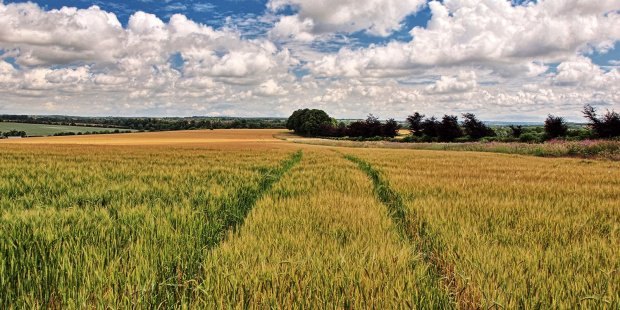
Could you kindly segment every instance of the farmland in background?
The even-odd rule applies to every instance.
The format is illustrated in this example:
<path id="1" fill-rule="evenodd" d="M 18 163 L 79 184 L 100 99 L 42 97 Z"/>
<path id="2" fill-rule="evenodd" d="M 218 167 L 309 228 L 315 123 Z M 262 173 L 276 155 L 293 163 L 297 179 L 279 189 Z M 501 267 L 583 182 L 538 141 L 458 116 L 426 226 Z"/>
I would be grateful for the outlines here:
<path id="1" fill-rule="evenodd" d="M 619 308 L 620 255 L 616 249 L 620 239 L 620 162 L 554 158 L 472 152 L 372 149 L 297 144 L 273 138 L 280 130 L 209 130 L 110 135 L 37 138 L 0 142 L 0 268 L 0 305 L 17 308 L 159 307 L 236 308 L 488 308 Z"/>
<path id="2" fill-rule="evenodd" d="M 8 132 L 12 130 L 21 131 L 25 131 L 28 136 L 48 136 L 61 133 L 74 132 L 72 133 L 101 132 L 108 131 L 113 132 L 114 130 L 118 130 L 118 128 L 89 127 L 83 126 L 67 126 L 59 125 L 37 124 L 32 124 L 8 122 L 0 122 L 0 132 Z"/>

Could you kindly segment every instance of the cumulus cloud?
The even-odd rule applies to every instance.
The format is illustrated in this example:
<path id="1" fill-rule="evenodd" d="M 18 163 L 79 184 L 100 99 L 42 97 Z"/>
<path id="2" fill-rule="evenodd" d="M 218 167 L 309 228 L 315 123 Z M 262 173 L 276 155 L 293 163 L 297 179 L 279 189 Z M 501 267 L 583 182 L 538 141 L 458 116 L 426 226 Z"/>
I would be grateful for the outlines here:
<path id="1" fill-rule="evenodd" d="M 311 32 L 318 33 L 349 32 L 364 31 L 372 35 L 385 36 L 401 28 L 401 23 L 405 17 L 418 11 L 424 4 L 426 0 L 343 0 L 339 1 L 319 0 L 269 0 L 268 7 L 272 10 L 277 11 L 286 7 L 294 7 L 299 13 L 291 18 L 282 18 L 280 28 L 289 26 L 295 21 L 305 23 L 305 27 L 311 26 Z"/>
<path id="2" fill-rule="evenodd" d="M 12 57 L 21 68 L 17 70 L 4 60 L 0 64 L 0 81 L 5 92 L 11 91 L 19 95 L 40 95 L 44 89 L 51 93 L 84 91 L 94 95 L 102 91 L 114 91 L 114 95 L 129 98 L 171 98 L 182 96 L 201 98 L 206 101 L 228 100 L 256 85 L 260 85 L 263 93 L 271 95 L 282 93 L 281 89 L 271 87 L 275 79 L 283 79 L 290 75 L 288 68 L 297 63 L 287 50 L 278 47 L 267 39 L 243 39 L 239 33 L 225 29 L 216 30 L 211 27 L 194 22 L 181 15 L 173 15 L 167 24 L 153 14 L 138 12 L 131 15 L 125 28 L 120 23 L 114 14 L 106 12 L 95 6 L 85 9 L 68 8 L 46 11 L 32 3 L 18 4 L 0 4 L 0 50 L 6 51 L 0 58 Z M 182 63 L 173 65 L 170 60 L 173 55 L 178 55 Z"/>
<path id="3" fill-rule="evenodd" d="M 385 45 L 356 50 L 343 49 L 337 55 L 328 55 L 312 64 L 311 68 L 316 74 L 331 76 L 351 76 L 405 74 L 412 68 L 439 66 L 481 65 L 511 74 L 531 71 L 537 68 L 531 63 L 563 61 L 581 51 L 593 50 L 606 51 L 620 38 L 620 2 L 613 0 L 576 1 L 548 0 L 523 6 L 512 6 L 509 1 L 486 0 L 447 0 L 442 3 L 434 0 L 428 4 L 433 15 L 426 28 L 416 27 L 409 31 L 414 40 L 407 42 L 391 42 Z"/>
<path id="4" fill-rule="evenodd" d="M 232 115 L 245 116 L 268 115 L 286 116 L 294 109 L 304 107 L 323 108 L 336 117 L 365 117 L 369 112 L 384 117 L 402 118 L 416 109 L 427 114 L 477 112 L 481 118 L 497 119 L 502 115 L 543 116 L 547 113 L 559 113 L 572 119 L 580 119 L 581 105 L 590 103 L 620 108 L 620 73 L 615 59 L 602 66 L 590 60 L 590 53 L 609 53 L 620 39 L 620 3 L 616 0 L 542 0 L 519 5 L 500 0 L 449 0 L 428 2 L 431 17 L 427 25 L 408 29 L 412 39 L 387 39 L 378 45 L 355 41 L 364 36 L 387 36 L 402 28 L 405 17 L 416 12 L 426 3 L 421 0 L 356 0 L 334 1 L 270 0 L 265 16 L 231 17 L 219 28 L 199 23 L 179 14 L 167 16 L 166 21 L 155 15 L 144 12 L 134 12 L 124 27 L 114 14 L 94 6 L 87 9 L 68 8 L 45 10 L 32 3 L 0 4 L 0 113 L 38 113 L 46 108 L 59 113 L 94 115 Z M 195 11 L 216 10 L 210 6 L 186 6 Z M 292 7 L 293 15 L 282 14 L 284 7 Z"/>
<path id="5" fill-rule="evenodd" d="M 455 76 L 443 76 L 432 85 L 431 85 L 426 88 L 426 92 L 432 94 L 457 93 L 467 92 L 473 90 L 477 86 L 476 75 L 474 71 L 468 72 L 462 72 Z"/>
<path id="6" fill-rule="evenodd" d="M 575 57 L 577 58 L 559 64 L 557 70 L 557 74 L 552 75 L 552 83 L 563 86 L 587 86 L 600 89 L 609 89 L 611 86 L 620 84 L 620 72 L 615 68 L 607 72 L 603 70 L 597 65 L 592 63 L 591 59 L 584 57 Z"/>

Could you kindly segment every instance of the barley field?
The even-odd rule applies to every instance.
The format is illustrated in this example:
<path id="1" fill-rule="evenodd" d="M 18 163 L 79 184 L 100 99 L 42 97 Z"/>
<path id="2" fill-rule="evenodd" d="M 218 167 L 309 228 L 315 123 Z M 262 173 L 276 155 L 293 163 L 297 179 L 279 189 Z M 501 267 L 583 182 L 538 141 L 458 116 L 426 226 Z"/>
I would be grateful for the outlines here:
<path id="1" fill-rule="evenodd" d="M 551 158 L 472 152 L 348 148 L 298 144 L 273 138 L 280 130 L 218 130 L 110 135 L 33 138 L 0 143 L 0 309 L 43 308 L 307 308 L 386 309 L 569 308 L 620 309 L 620 163 L 615 161 Z"/>

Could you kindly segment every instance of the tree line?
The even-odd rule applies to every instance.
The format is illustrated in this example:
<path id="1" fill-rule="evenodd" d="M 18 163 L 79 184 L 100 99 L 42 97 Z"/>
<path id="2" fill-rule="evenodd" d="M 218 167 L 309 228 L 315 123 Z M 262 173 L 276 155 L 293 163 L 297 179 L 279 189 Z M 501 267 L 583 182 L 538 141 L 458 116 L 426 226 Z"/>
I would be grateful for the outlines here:
<path id="1" fill-rule="evenodd" d="M 122 117 L 83 117 L 61 116 L 40 116 L 18 115 L 0 115 L 0 121 L 6 121 L 24 123 L 53 125 L 74 126 L 105 127 L 111 128 L 128 129 L 140 131 L 162 131 L 185 130 L 208 129 L 285 129 L 286 120 L 278 118 L 213 118 L 199 117 L 177 118 L 156 118 Z"/>
<path id="2" fill-rule="evenodd" d="M 0 138 L 15 137 L 26 137 L 27 135 L 28 134 L 24 131 L 12 130 L 5 132 L 0 132 Z"/>
<path id="3" fill-rule="evenodd" d="M 433 116 L 428 117 L 418 112 L 407 117 L 406 123 L 411 135 L 400 141 L 409 142 L 458 142 L 488 140 L 493 141 L 499 140 L 504 141 L 539 142 L 552 139 L 563 138 L 578 139 L 600 138 L 604 139 L 620 137 L 620 115 L 614 111 L 607 111 L 603 116 L 598 116 L 595 108 L 590 105 L 585 105 L 582 112 L 588 123 L 586 129 L 581 128 L 571 129 L 563 117 L 548 115 L 542 127 L 526 127 L 518 125 L 511 125 L 507 127 L 490 127 L 471 113 L 462 114 L 462 121 L 458 116 L 447 114 L 440 118 Z M 401 127 L 399 123 L 392 119 L 382 122 L 371 114 L 367 119 L 348 123 L 338 122 L 322 110 L 312 109 L 301 109 L 294 112 L 287 121 L 286 127 L 298 134 L 306 136 L 364 138 L 380 137 L 385 138 L 394 138 Z"/>
<path id="4" fill-rule="evenodd" d="M 356 121 L 346 124 L 343 122 L 338 122 L 329 116 L 325 111 L 316 109 L 301 109 L 296 111 L 287 119 L 286 128 L 293 131 L 297 134 L 305 136 L 338 137 L 359 137 L 363 138 L 382 137 L 387 137 L 392 138 L 398 135 L 398 130 L 402 127 L 393 119 L 382 122 L 376 117 L 371 114 L 367 119 Z"/>

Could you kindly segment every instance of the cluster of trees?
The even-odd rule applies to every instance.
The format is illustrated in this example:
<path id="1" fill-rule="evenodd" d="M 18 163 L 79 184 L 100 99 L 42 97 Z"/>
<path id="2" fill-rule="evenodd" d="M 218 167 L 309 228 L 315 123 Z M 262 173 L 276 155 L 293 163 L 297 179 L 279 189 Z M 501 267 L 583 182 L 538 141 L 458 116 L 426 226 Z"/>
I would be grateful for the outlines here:
<path id="1" fill-rule="evenodd" d="M 453 115 L 444 115 L 441 120 L 438 119 L 433 116 L 429 118 L 425 118 L 425 116 L 417 112 L 407 117 L 406 121 L 411 131 L 412 136 L 422 141 L 438 141 L 447 142 L 454 141 L 460 138 L 466 138 L 469 140 L 478 140 L 484 137 L 491 137 L 496 135 L 494 130 L 476 118 L 475 114 L 467 113 L 462 115 L 464 119 L 460 124 L 457 116 Z"/>
<path id="2" fill-rule="evenodd" d="M 88 131 L 84 132 L 65 132 L 55 133 L 54 136 L 66 136 L 83 135 L 87 135 L 108 134 L 115 134 L 126 133 L 130 133 L 133 131 L 129 130 L 123 130 L 115 129 L 117 130 L 91 131 L 93 132 Z"/>
<path id="3" fill-rule="evenodd" d="M 27 135 L 27 133 L 25 131 L 11 130 L 7 132 L 0 132 L 0 138 L 13 137 L 26 137 Z"/>
<path id="4" fill-rule="evenodd" d="M 361 138 L 382 137 L 387 137 L 391 138 L 395 137 L 398 133 L 400 126 L 393 118 L 383 122 L 371 114 L 367 119 L 356 121 L 346 124 L 343 122 L 338 123 L 335 119 L 332 118 L 324 111 L 316 109 L 301 109 L 294 112 L 288 119 L 286 124 L 286 128 L 293 131 L 298 134 L 306 136 L 339 137 L 357 137 Z"/>
<path id="5" fill-rule="evenodd" d="M 106 127 L 110 128 L 129 129 L 141 131 L 160 131 L 183 130 L 206 129 L 281 129 L 285 128 L 286 120 L 278 118 L 215 118 L 199 117 L 177 118 L 143 118 L 121 117 L 83 117 L 61 116 L 39 116 L 17 115 L 0 115 L 0 121 L 7 121 L 23 123 L 44 124 L 53 125 L 76 126 Z"/>
<path id="6" fill-rule="evenodd" d="M 607 138 L 620 137 L 620 114 L 614 111 L 607 111 L 602 118 L 597 117 L 596 109 L 589 105 L 585 105 L 583 112 L 584 116 L 589 122 L 589 126 L 596 136 L 602 138 Z"/>
<path id="7" fill-rule="evenodd" d="M 560 138 L 572 138 L 576 139 L 595 138 L 609 138 L 620 137 L 620 115 L 614 111 L 608 111 L 601 117 L 597 116 L 596 109 L 587 104 L 582 112 L 588 121 L 589 130 L 571 129 L 563 117 L 548 115 L 542 128 L 527 128 L 512 125 L 508 127 L 508 136 L 506 140 L 518 140 L 524 142 L 541 142 L 545 140 Z M 446 115 L 440 120 L 433 117 L 428 118 L 417 112 L 406 119 L 412 134 L 411 141 L 440 141 L 444 142 L 459 141 L 476 141 L 482 139 L 494 139 L 497 135 L 497 131 L 480 121 L 471 113 L 462 114 L 463 120 L 460 124 L 456 115 Z"/>

